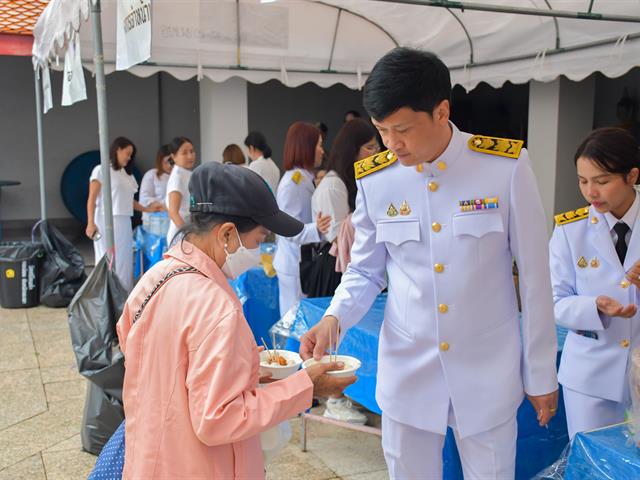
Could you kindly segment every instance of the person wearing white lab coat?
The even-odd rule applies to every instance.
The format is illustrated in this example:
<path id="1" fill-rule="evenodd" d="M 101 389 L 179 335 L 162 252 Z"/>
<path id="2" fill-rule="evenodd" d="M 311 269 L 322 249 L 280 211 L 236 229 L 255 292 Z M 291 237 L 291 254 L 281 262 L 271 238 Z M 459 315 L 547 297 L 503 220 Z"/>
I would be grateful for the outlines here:
<path id="1" fill-rule="evenodd" d="M 556 322 L 569 329 L 563 349 L 558 380 L 562 385 L 569 434 L 572 439 L 576 433 L 622 422 L 630 400 L 628 378 L 630 352 L 640 345 L 640 316 L 638 310 L 640 279 L 640 197 L 634 187 L 639 177 L 640 160 L 636 140 L 625 130 L 614 128 L 602 128 L 593 131 L 578 148 L 575 159 L 580 190 L 589 206 L 557 215 L 555 228 L 550 244 L 550 262 Z"/>
<path id="2" fill-rule="evenodd" d="M 196 159 L 196 155 L 193 144 L 187 137 L 176 137 L 169 143 L 169 149 L 174 166 L 171 172 L 167 185 L 167 191 L 165 201 L 170 220 L 169 229 L 167 235 L 167 245 L 171 246 L 177 232 L 190 220 L 190 198 L 188 185 Z"/>
<path id="3" fill-rule="evenodd" d="M 382 444 L 391 479 L 442 478 L 442 449 L 448 425 L 452 426 L 466 479 L 514 479 L 517 429 L 516 412 L 526 394 L 533 405 L 541 427 L 550 421 L 557 408 L 558 388 L 555 362 L 557 347 L 550 282 L 545 219 L 537 186 L 523 142 L 462 133 L 449 120 L 451 87 L 449 70 L 435 54 L 408 48 L 395 48 L 378 61 L 367 80 L 363 95 L 364 105 L 389 150 L 356 163 L 358 192 L 352 221 L 356 232 L 350 263 L 324 318 L 301 339 L 301 357 L 321 357 L 339 327 L 343 333 L 363 318 L 377 296 L 387 285 L 388 293 L 379 344 L 376 398 L 382 410 Z M 513 257 L 519 267 L 523 315 L 520 323 L 512 271 Z"/>
<path id="4" fill-rule="evenodd" d="M 150 207 L 154 206 L 160 209 L 158 211 L 166 210 L 165 199 L 166 195 L 167 185 L 173 165 L 170 161 L 171 155 L 168 145 L 162 145 L 159 149 L 156 155 L 156 159 L 154 168 L 146 172 L 142 179 L 140 186 L 139 199 L 140 204 L 146 207 Z M 143 224 L 148 219 L 148 212 L 142 214 Z"/>
<path id="5" fill-rule="evenodd" d="M 273 262 L 278 278 L 280 315 L 285 315 L 303 296 L 300 280 L 301 245 L 319 242 L 322 234 L 327 232 L 331 218 L 319 212 L 314 220 L 311 213 L 311 199 L 315 188 L 313 168 L 319 166 L 324 153 L 320 131 L 312 125 L 302 122 L 296 122 L 289 127 L 284 148 L 284 166 L 286 171 L 279 183 L 276 197 L 279 208 L 305 224 L 303 231 L 294 237 L 277 237 L 277 248 Z"/>
<path id="6" fill-rule="evenodd" d="M 115 271 L 120 281 L 128 292 L 133 288 L 133 240 L 131 219 L 134 208 L 140 212 L 156 211 L 155 207 L 145 207 L 133 199 L 138 189 L 138 185 L 132 173 L 133 165 L 135 159 L 136 147 L 130 140 L 124 137 L 117 137 L 110 146 L 110 177 L 114 243 Z M 85 232 L 88 238 L 93 239 L 95 263 L 98 263 L 107 251 L 105 231 L 104 207 L 101 191 L 103 180 L 101 165 L 97 165 L 92 171 L 89 180 L 89 194 L 87 202 L 87 226 Z"/>
<path id="7" fill-rule="evenodd" d="M 250 160 L 249 168 L 262 177 L 266 182 L 274 195 L 277 195 L 277 189 L 280 178 L 280 171 L 275 162 L 271 159 L 272 151 L 265 138 L 261 132 L 254 131 L 249 133 L 244 142 L 247 149 Z"/>

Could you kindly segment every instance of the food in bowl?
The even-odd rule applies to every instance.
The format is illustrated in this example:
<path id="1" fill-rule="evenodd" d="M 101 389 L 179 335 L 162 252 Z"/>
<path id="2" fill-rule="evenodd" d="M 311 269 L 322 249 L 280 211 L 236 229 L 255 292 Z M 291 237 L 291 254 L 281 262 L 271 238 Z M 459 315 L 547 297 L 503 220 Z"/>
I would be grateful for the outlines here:
<path id="1" fill-rule="evenodd" d="M 260 368 L 261 374 L 270 373 L 272 379 L 283 379 L 296 372 L 302 363 L 302 360 L 298 353 L 286 350 L 265 350 L 260 353 Z"/>
<path id="2" fill-rule="evenodd" d="M 345 367 L 341 370 L 333 370 L 326 373 L 336 377 L 343 377 L 352 376 L 361 366 L 361 361 L 354 357 L 345 355 L 332 355 L 331 358 L 333 361 L 342 362 Z M 312 365 L 319 363 L 314 358 L 310 358 L 302 363 L 302 368 L 307 368 Z M 325 354 L 320 361 L 322 363 L 330 363 L 330 356 Z"/>

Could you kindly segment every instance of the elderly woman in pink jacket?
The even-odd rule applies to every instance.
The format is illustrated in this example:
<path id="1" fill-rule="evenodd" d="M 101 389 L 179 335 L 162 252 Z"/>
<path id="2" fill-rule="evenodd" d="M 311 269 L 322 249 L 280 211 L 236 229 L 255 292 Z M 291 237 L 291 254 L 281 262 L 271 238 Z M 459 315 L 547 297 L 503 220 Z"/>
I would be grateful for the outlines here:
<path id="1" fill-rule="evenodd" d="M 331 369 L 342 368 L 339 364 L 317 365 L 259 388 L 259 350 L 244 316 L 241 303 L 227 282 L 258 263 L 258 247 L 270 231 L 282 236 L 295 236 L 304 226 L 280 210 L 266 183 L 249 169 L 212 162 L 196 168 L 189 183 L 191 222 L 183 229 L 186 236 L 167 253 L 164 260 L 148 271 L 131 293 L 117 326 L 121 347 L 125 355 L 124 404 L 126 419 L 125 479 L 230 479 L 235 478 L 260 479 L 264 477 L 264 466 L 259 434 L 310 407 L 313 396 L 337 395 L 356 378 L 334 378 L 325 373 Z"/>

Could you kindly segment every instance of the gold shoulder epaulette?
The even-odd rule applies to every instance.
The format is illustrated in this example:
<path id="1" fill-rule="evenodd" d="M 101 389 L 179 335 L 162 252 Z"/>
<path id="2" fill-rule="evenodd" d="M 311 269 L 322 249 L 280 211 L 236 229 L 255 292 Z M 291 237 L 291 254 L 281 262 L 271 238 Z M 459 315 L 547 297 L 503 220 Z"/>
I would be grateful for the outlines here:
<path id="1" fill-rule="evenodd" d="M 397 158 L 391 151 L 387 150 L 354 163 L 355 177 L 359 179 L 365 176 L 380 170 L 396 162 Z"/>
<path id="2" fill-rule="evenodd" d="M 299 184 L 302 178 L 302 175 L 300 171 L 297 170 L 292 174 L 291 179 L 295 184 Z"/>
<path id="3" fill-rule="evenodd" d="M 587 218 L 588 218 L 589 214 L 589 206 L 569 211 L 561 214 L 555 215 L 555 221 L 558 226 L 570 223 Z"/>
<path id="4" fill-rule="evenodd" d="M 479 135 L 473 135 L 468 142 L 468 147 L 472 150 L 479 152 L 518 159 L 521 150 L 524 142 L 521 140 L 506 139 Z"/>

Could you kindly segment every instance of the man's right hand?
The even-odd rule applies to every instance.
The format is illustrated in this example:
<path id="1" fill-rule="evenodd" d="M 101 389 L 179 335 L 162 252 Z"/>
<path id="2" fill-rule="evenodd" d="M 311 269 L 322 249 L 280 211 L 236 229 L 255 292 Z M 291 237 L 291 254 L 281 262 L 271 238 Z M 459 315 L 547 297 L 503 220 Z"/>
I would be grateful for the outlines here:
<path id="1" fill-rule="evenodd" d="M 345 365 L 341 362 L 334 362 L 325 364 L 317 363 L 305 369 L 314 385 L 313 395 L 316 397 L 338 396 L 342 394 L 345 388 L 354 383 L 358 379 L 353 375 L 346 377 L 336 377 L 328 374 L 325 372 L 336 370 L 341 370 Z"/>
<path id="2" fill-rule="evenodd" d="M 304 361 L 312 357 L 319 361 L 322 358 L 330 347 L 329 343 L 330 337 L 335 345 L 337 338 L 337 334 L 338 318 L 329 315 L 325 317 L 305 334 L 301 337 L 300 355 Z"/>
<path id="3" fill-rule="evenodd" d="M 629 318 L 635 315 L 637 311 L 637 305 L 631 304 L 624 306 L 616 300 L 607 296 L 602 295 L 597 297 L 596 304 L 599 312 L 610 317 L 616 317 Z"/>

